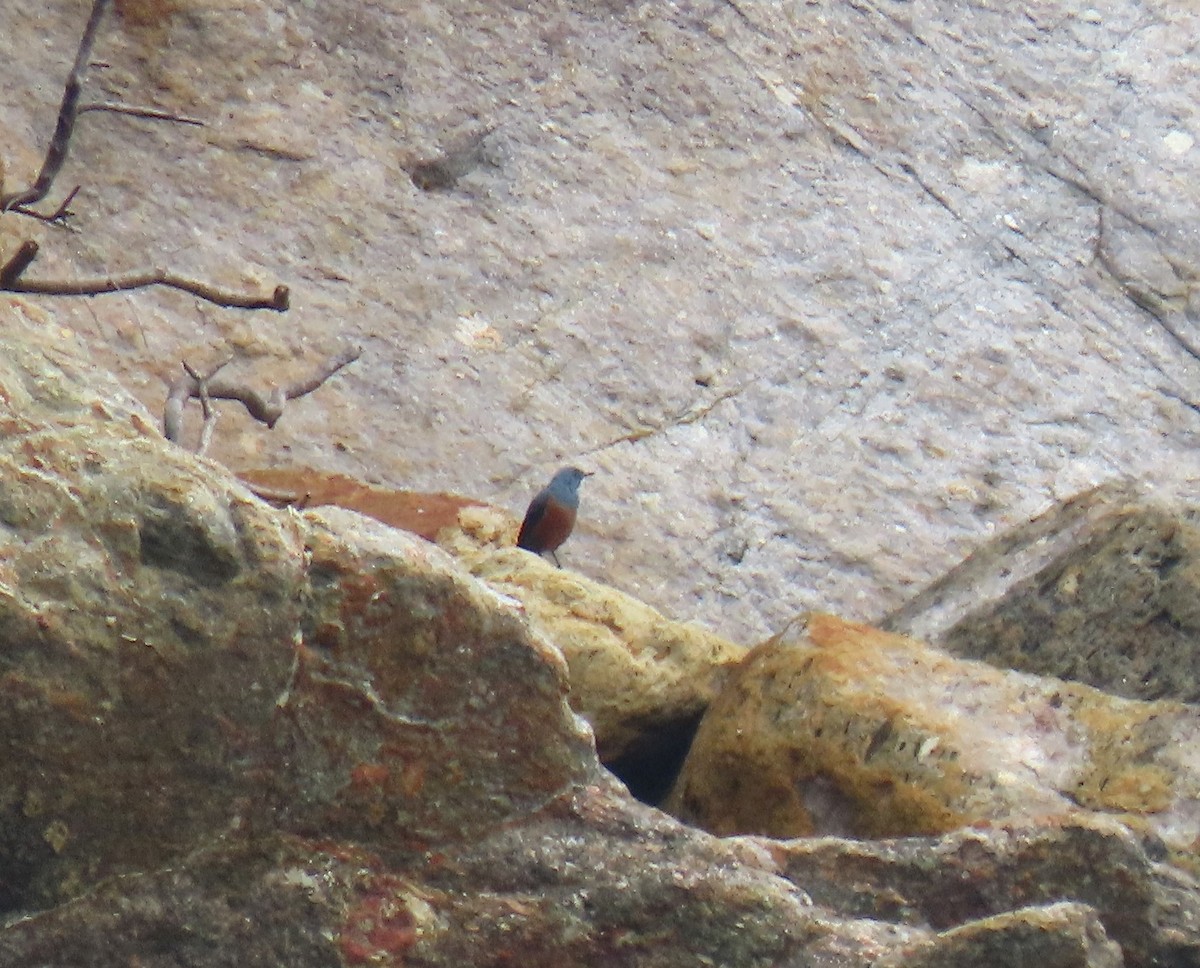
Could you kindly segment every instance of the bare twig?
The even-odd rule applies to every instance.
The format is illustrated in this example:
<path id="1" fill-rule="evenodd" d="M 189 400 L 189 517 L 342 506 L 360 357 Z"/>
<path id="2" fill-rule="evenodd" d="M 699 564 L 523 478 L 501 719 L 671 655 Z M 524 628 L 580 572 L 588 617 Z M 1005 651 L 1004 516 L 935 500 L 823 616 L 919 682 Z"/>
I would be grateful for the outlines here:
<path id="1" fill-rule="evenodd" d="M 116 275 L 68 280 L 25 280 L 20 278 L 39 252 L 37 243 L 27 240 L 9 261 L 0 268 L 0 291 L 29 294 L 72 296 L 88 296 L 159 285 L 184 291 L 217 305 L 233 308 L 288 310 L 291 294 L 286 286 L 278 285 L 270 296 L 251 295 L 230 291 L 202 281 L 190 279 L 164 269 L 137 270 Z"/>
<path id="2" fill-rule="evenodd" d="M 112 0 L 93 0 L 91 12 L 65 85 L 55 129 L 44 162 L 35 182 L 28 188 L 10 193 L 0 192 L 0 214 L 10 211 L 46 222 L 63 223 L 72 213 L 68 207 L 80 188 L 76 185 L 53 212 L 45 214 L 28 207 L 45 198 L 66 160 L 73 131 L 79 115 L 89 111 L 101 111 L 194 125 L 203 124 L 200 120 L 157 109 L 111 102 L 92 102 L 80 106 L 80 94 L 100 22 Z M 277 286 L 270 296 L 254 296 L 233 292 L 159 268 L 134 271 L 115 275 L 69 280 L 23 280 L 23 275 L 38 253 L 37 244 L 28 240 L 0 269 L 0 291 L 47 295 L 97 295 L 158 285 L 183 291 L 218 305 L 233 308 L 287 310 L 290 297 L 287 286 Z"/>
<path id="3" fill-rule="evenodd" d="M 99 25 L 111 0 L 94 0 L 92 10 L 79 45 L 74 63 L 66 81 L 55 129 L 41 169 L 34 183 L 27 188 L 16 192 L 0 195 L 0 212 L 11 211 L 47 222 L 59 222 L 71 214 L 67 206 L 80 187 L 75 187 L 65 201 L 51 214 L 41 213 L 28 207 L 45 198 L 66 160 L 75 124 L 81 114 L 91 111 L 101 111 L 200 126 L 203 121 L 160 110 L 111 102 L 96 102 L 80 105 L 79 100 Z"/>
<path id="4" fill-rule="evenodd" d="M 35 210 L 23 207 L 14 208 L 13 212 L 47 223 L 55 223 L 65 226 L 66 220 L 75 213 L 68 207 L 81 189 L 81 185 L 75 185 L 55 210 L 49 213 L 42 213 Z M 1 214 L 4 209 L 0 209 Z"/>
<path id="5" fill-rule="evenodd" d="M 241 402 L 252 417 L 272 428 L 280 419 L 287 401 L 311 393 L 344 367 L 359 358 L 361 350 L 353 346 L 322 364 L 312 376 L 285 387 L 273 387 L 265 393 L 232 378 L 216 379 L 216 373 L 225 363 L 204 378 L 185 365 L 186 374 L 170 386 L 164 410 L 164 434 L 170 441 L 179 442 L 182 432 L 184 406 L 190 398 L 203 398 L 233 400 Z"/>
<path id="6" fill-rule="evenodd" d="M 87 68 L 99 24 L 110 0 L 94 0 L 93 7 L 78 48 L 74 64 L 66 82 L 56 125 L 42 168 L 32 186 L 21 191 L 0 196 L 0 212 L 13 211 L 49 220 L 26 207 L 45 198 L 66 159 L 73 130 L 78 114 L 78 104 L 83 78 Z"/>
<path id="7" fill-rule="evenodd" d="M 198 390 L 197 394 L 202 406 L 203 423 L 200 441 L 196 452 L 202 456 L 206 451 L 211 441 L 217 417 L 211 405 L 211 399 L 208 390 L 209 381 L 234 358 L 230 356 L 215 366 L 205 375 L 199 375 L 187 361 L 182 362 L 183 369 L 195 381 Z"/>
<path id="8" fill-rule="evenodd" d="M 77 113 L 81 114 L 92 111 L 101 111 L 154 120 L 160 120 L 194 126 L 205 126 L 205 122 L 201 119 L 177 114 L 163 110 L 133 105 L 128 105 L 117 102 L 91 102 L 79 107 Z"/>
<path id="9" fill-rule="evenodd" d="M 0 268 L 0 290 L 8 291 L 12 285 L 16 284 L 19 278 L 37 256 L 39 249 L 37 243 L 31 240 L 26 240 L 19 248 L 12 258 Z"/>

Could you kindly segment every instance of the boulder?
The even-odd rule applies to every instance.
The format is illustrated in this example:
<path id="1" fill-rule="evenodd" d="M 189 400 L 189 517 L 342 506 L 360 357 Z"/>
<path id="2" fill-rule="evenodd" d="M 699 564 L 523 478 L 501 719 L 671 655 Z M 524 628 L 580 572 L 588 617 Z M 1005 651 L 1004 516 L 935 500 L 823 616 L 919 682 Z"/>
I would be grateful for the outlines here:
<path id="1" fill-rule="evenodd" d="M 1107 937 L 1120 945 L 1127 966 L 1149 966 L 1193 963 L 1200 943 L 1200 893 L 1192 876 L 1160 860 L 1165 851 L 1157 840 L 1134 835 L 1127 826 L 1102 814 L 1075 814 L 1060 820 L 994 824 L 961 829 L 939 836 L 864 841 L 825 837 L 766 842 L 785 877 L 804 887 L 814 903 L 848 918 L 867 918 L 944 932 L 1019 910 L 1030 910 L 1073 901 L 1094 911 Z"/>
<path id="2" fill-rule="evenodd" d="M 940 833 L 971 824 L 1038 818 L 1063 818 L 1083 809 L 1113 813 L 1160 837 L 1181 858 L 1189 857 L 1200 828 L 1200 746 L 1200 711 L 1180 703 L 1127 700 L 1078 684 L 997 669 L 984 663 L 959 659 L 914 640 L 818 614 L 751 651 L 705 716 L 666 807 L 679 817 L 718 834 L 750 832 L 780 837 L 820 834 L 872 837 Z"/>
<path id="3" fill-rule="evenodd" d="M 1086 493 L 1055 506 L 1031 523 L 991 542 L 883 622 L 886 628 L 925 636 L 929 642 L 956 655 L 983 660 L 999 666 L 1077 681 L 1129 698 L 1200 701 L 1200 510 L 1140 500 L 1133 488 L 1116 486 Z"/>

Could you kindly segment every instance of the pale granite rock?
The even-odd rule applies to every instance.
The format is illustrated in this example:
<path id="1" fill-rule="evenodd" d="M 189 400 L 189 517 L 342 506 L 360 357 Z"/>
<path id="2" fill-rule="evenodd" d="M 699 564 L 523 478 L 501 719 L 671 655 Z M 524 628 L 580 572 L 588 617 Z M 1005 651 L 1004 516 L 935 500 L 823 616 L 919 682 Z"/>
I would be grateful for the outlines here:
<path id="1" fill-rule="evenodd" d="M 570 569 L 575 558 L 570 543 L 559 551 L 567 566 L 561 569 L 533 554 L 514 548 L 517 520 L 493 509 L 469 508 L 459 512 L 459 527 L 444 530 L 438 540 L 476 576 L 498 591 L 520 601 L 535 627 L 562 651 L 570 669 L 572 705 L 594 728 L 599 755 L 606 761 L 642 755 L 674 740 L 682 729 L 688 733 L 723 685 L 729 670 L 747 651 L 694 623 L 676 622 L 619 590 L 585 578 Z"/>

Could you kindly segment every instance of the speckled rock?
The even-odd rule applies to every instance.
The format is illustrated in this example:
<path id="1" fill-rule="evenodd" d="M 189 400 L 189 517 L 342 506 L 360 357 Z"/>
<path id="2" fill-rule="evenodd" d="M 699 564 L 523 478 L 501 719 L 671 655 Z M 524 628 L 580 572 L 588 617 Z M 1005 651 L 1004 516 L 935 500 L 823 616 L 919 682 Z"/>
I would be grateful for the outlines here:
<path id="1" fill-rule="evenodd" d="M 592 736 L 566 705 L 566 668 L 558 651 L 530 633 L 518 609 L 461 571 L 434 545 L 339 508 L 305 512 L 306 606 L 299 625 L 295 674 L 279 705 L 273 733 L 288 780 L 281 821 L 288 827 L 377 842 L 424 844 L 471 838 L 513 817 L 524 815 L 596 775 Z"/>
<path id="2" fill-rule="evenodd" d="M 596 772 L 590 734 L 566 706 L 565 667 L 558 652 L 533 638 L 519 610 L 465 574 L 434 545 L 347 511 L 277 512 L 251 495 L 227 474 L 162 441 L 137 406 L 115 390 L 91 390 L 92 377 L 53 346 L 6 341 L 0 365 L 5 435 L 0 440 L 0 578 L 7 593 L 0 599 L 0 735 L 9 751 L 0 798 L 6 846 L 6 906 L 40 906 L 76 893 L 106 874 L 154 867 L 233 826 L 271 824 L 352 836 L 431 841 L 464 835 L 535 807 Z"/>
<path id="3" fill-rule="evenodd" d="M 1147 848 L 1162 856 L 1162 846 L 1152 839 L 1145 845 L 1123 824 L 1100 814 L 1077 815 L 1055 822 L 992 825 L 951 832 L 940 837 L 873 841 L 820 837 L 767 843 L 785 876 L 803 886 L 816 904 L 849 918 L 863 917 L 942 931 L 1024 907 L 1039 906 L 1068 900 L 1086 904 L 1096 912 L 1107 936 L 1119 944 L 1129 968 L 1193 963 L 1200 954 L 1200 896 L 1195 879 L 1177 868 L 1150 859 Z"/>
<path id="4" fill-rule="evenodd" d="M 1146 699 L 1170 698 L 1188 702 L 1200 702 L 1200 512 L 1188 507 L 1172 508 L 1136 501 L 1127 489 L 1117 495 L 1086 494 L 1052 510 L 1036 523 L 983 549 L 887 621 L 888 628 L 926 635 L 930 642 L 954 654 L 1015 669 L 1084 682 L 1118 695 Z M 1023 557 L 1012 552 L 1019 541 L 1039 553 Z M 1036 569 L 1021 566 L 1036 562 Z"/>
<path id="5" fill-rule="evenodd" d="M 0 721 L 5 767 L 0 773 L 0 827 L 4 852 L 0 907 L 42 906 L 76 893 L 106 874 L 154 866 L 218 834 L 260 798 L 261 737 L 293 672 L 293 637 L 302 612 L 303 548 L 296 521 L 266 507 L 225 476 L 162 442 L 146 412 L 101 374 L 50 344 L 5 340 L 0 359 Z"/>
<path id="6" fill-rule="evenodd" d="M 1124 968 L 1120 948 L 1107 937 L 1094 911 L 1084 905 L 1064 902 L 1043 907 L 1008 912 L 944 932 L 903 955 L 881 958 L 880 966 L 903 966 L 907 968 L 956 968 L 965 964 L 1002 966 L 1015 965 L 1036 965 L 1040 968 Z"/>
<path id="7" fill-rule="evenodd" d="M 1025 954 L 1047 968 L 1113 968 L 1122 962 L 1093 909 L 1083 904 L 1055 904 L 1024 908 L 939 931 L 867 918 L 851 919 L 810 903 L 804 893 L 774 873 L 770 851 L 745 841 L 722 842 L 625 803 L 603 784 L 550 803 L 520 824 L 497 829 L 481 839 L 412 855 L 350 843 L 292 837 L 229 838 L 170 868 L 107 883 L 72 904 L 31 916 L 0 932 L 0 964 L 7 968 L 36 964 L 67 964 L 81 968 L 168 968 L 183 961 L 209 968 L 288 965 L 297 968 L 386 963 L 448 968 L 512 963 L 535 967 L 620 964 L 636 968 L 690 968 L 698 964 L 775 968 L 956 965 L 962 968 L 997 968 L 1015 963 L 1003 957 Z"/>
<path id="8" fill-rule="evenodd" d="M 676 815 L 718 833 L 754 832 L 786 837 L 819 833 L 878 836 L 941 832 L 972 823 L 1072 814 L 1080 809 L 1111 812 L 1158 834 L 1175 851 L 1189 855 L 1200 829 L 1200 710 L 1179 703 L 1127 701 L 1079 684 L 999 670 L 986 664 L 957 659 L 919 642 L 816 614 L 797 629 L 753 649 L 704 718 L 667 806 Z"/>
<path id="9" fill-rule="evenodd" d="M 530 632 L 518 605 L 475 580 L 432 544 L 345 510 L 276 511 L 252 497 L 229 474 L 162 441 L 136 402 L 51 344 L 6 338 L 0 356 L 0 491 L 3 495 L 0 741 L 5 749 L 0 847 L 4 881 L 0 966 L 276 965 L 304 968 L 388 959 L 444 966 L 493 963 L 499 950 L 520 964 L 609 963 L 618 951 L 631 964 L 806 964 L 823 952 L 847 967 L 918 933 L 816 912 L 760 848 L 723 844 L 638 805 L 598 766 L 588 729 L 566 704 L 566 668 L 559 652 Z"/>
<path id="10" fill-rule="evenodd" d="M 289 837 L 227 842 L 198 852 L 184 864 L 105 884 L 75 903 L 35 915 L 0 932 L 0 964 L 7 968 L 41 964 L 93 968 L 164 968 L 185 963 L 211 968 L 242 966 L 324 968 L 370 964 L 419 965 L 434 968 L 515 964 L 544 968 L 568 964 L 689 968 L 698 964 L 793 968 L 819 963 L 835 968 L 856 968 L 875 956 L 928 938 L 928 932 L 863 920 L 849 922 L 808 905 L 802 893 L 785 880 L 754 867 L 751 852 L 737 851 L 671 822 L 635 815 L 597 788 L 548 806 L 536 816 L 473 845 L 462 844 L 406 859 L 351 843 Z"/>
<path id="11" fill-rule="evenodd" d="M 730 667 L 744 656 L 746 650 L 693 623 L 672 621 L 635 598 L 573 572 L 576 553 L 569 543 L 560 550 L 563 569 L 515 547 L 516 518 L 494 509 L 468 508 L 459 513 L 459 527 L 445 530 L 438 538 L 474 575 L 502 593 L 521 602 L 534 625 L 561 649 L 570 669 L 572 706 L 592 725 L 601 759 L 611 761 L 655 746 L 663 735 L 694 724 L 720 689 Z"/>
<path id="12" fill-rule="evenodd" d="M 729 847 L 631 803 L 598 769 L 587 733 L 565 704 L 565 668 L 557 651 L 530 637 L 519 609 L 461 571 L 436 547 L 347 511 L 277 512 L 248 496 L 231 478 L 158 439 L 135 403 L 52 348 L 7 341 L 0 359 L 0 397 L 3 401 L 4 619 L 0 624 L 5 772 L 3 862 L 9 914 L 47 908 L 0 930 L 0 965 L 289 965 L 295 968 L 395 959 L 433 965 L 483 964 L 505 950 L 521 964 L 609 963 L 618 951 L 629 964 L 799 964 L 823 949 L 849 954 L 914 936 L 912 932 L 826 918 L 757 851 Z"/>
<path id="13" fill-rule="evenodd" d="M 0 967 L 209 968 L 315 968 L 380 963 L 438 966 L 604 964 L 669 968 L 709 964 L 779 968 L 937 965 L 952 956 L 963 968 L 994 968 L 997 949 L 1026 952 L 1046 965 L 1110 965 L 1103 918 L 1084 906 L 1030 905 L 1013 871 L 1012 908 L 945 928 L 853 915 L 812 903 L 786 849 L 747 839 L 720 840 L 637 803 L 598 765 L 587 726 L 567 706 L 567 665 L 513 600 L 473 577 L 433 544 L 345 510 L 277 511 L 251 497 L 226 471 L 163 442 L 135 401 L 49 340 L 20 340 L 0 338 L 0 492 L 3 496 L 0 738 L 5 754 L 0 866 L 6 873 Z"/>

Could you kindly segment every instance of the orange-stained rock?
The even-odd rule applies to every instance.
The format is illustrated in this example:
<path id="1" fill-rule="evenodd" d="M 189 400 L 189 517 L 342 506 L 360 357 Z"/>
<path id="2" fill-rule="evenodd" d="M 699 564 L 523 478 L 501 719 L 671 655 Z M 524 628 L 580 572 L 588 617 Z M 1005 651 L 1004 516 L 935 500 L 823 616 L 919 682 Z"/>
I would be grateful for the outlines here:
<path id="1" fill-rule="evenodd" d="M 289 826 L 410 846 L 468 838 L 512 816 L 526 814 L 595 774 L 591 735 L 566 705 L 566 669 L 559 652 L 531 635 L 516 605 L 468 577 L 440 548 L 342 508 L 328 508 L 303 513 L 308 585 L 298 638 L 295 674 L 279 704 L 275 735 L 294 788 L 303 792 L 302 800 L 284 805 Z"/>
<path id="2" fill-rule="evenodd" d="M 717 833 L 754 832 L 782 836 L 829 833 L 875 836 L 939 832 L 974 823 L 1063 815 L 1082 809 L 1116 812 L 1161 835 L 1177 851 L 1187 851 L 1200 829 L 1196 798 L 1200 790 L 1200 711 L 1181 704 L 1126 701 L 1078 684 L 1002 671 L 982 663 L 957 659 L 917 641 L 819 614 L 752 650 L 705 716 L 667 807 L 677 815 Z"/>
<path id="3" fill-rule="evenodd" d="M 433 541 L 441 530 L 456 523 L 459 511 L 466 507 L 477 506 L 482 502 L 454 494 L 414 492 L 368 484 L 345 475 L 304 468 L 257 468 L 238 471 L 238 476 L 265 500 L 307 508 L 332 505 L 360 512 L 393 527 L 406 530 Z"/>

